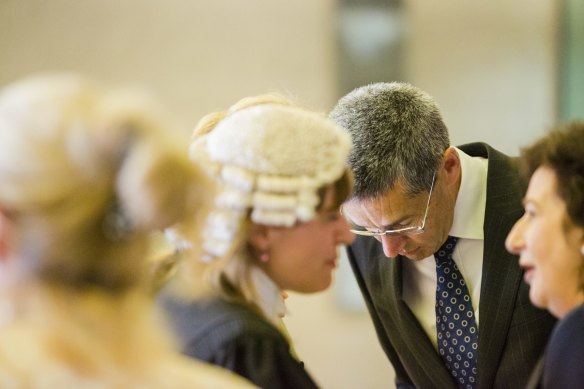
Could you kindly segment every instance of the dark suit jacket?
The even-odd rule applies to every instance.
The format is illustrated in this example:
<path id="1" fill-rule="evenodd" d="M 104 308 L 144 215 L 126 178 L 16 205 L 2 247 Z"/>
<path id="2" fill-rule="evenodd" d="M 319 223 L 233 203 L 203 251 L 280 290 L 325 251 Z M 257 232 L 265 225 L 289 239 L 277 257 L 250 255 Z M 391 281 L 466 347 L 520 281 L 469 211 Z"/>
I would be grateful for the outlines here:
<path id="1" fill-rule="evenodd" d="M 244 304 L 226 301 L 219 298 L 190 302 L 183 302 L 163 293 L 158 301 L 168 316 L 171 326 L 179 341 L 183 353 L 194 358 L 226 368 L 245 377 L 263 389 L 316 389 L 317 385 L 305 370 L 302 363 L 298 361 L 291 355 L 289 343 L 279 330 L 257 313 Z"/>
<path id="2" fill-rule="evenodd" d="M 484 229 L 485 236 L 480 305 L 478 372 L 478 388 L 523 388 L 526 384 L 532 369 L 542 353 L 555 321 L 546 311 L 537 309 L 531 305 L 528 295 L 528 286 L 522 282 L 522 273 L 517 257 L 508 253 L 505 248 L 504 241 L 513 224 L 524 213 L 521 202 L 525 187 L 524 182 L 519 179 L 513 160 L 483 143 L 474 143 L 459 147 L 468 154 L 488 158 L 487 196 Z M 380 343 L 396 372 L 396 383 L 398 387 L 436 388 L 456 388 L 455 383 L 434 347 L 419 323 L 402 298 L 402 262 L 409 259 L 400 257 L 393 259 L 385 257 L 380 243 L 371 237 L 358 237 L 351 247 L 347 248 L 349 260 L 373 321 Z"/>
<path id="3" fill-rule="evenodd" d="M 543 369 L 543 383 L 542 387 L 545 389 L 562 388 L 584 388 L 584 304 L 583 304 L 569 312 L 566 316 L 559 321 L 550 338 L 544 360 Z"/>

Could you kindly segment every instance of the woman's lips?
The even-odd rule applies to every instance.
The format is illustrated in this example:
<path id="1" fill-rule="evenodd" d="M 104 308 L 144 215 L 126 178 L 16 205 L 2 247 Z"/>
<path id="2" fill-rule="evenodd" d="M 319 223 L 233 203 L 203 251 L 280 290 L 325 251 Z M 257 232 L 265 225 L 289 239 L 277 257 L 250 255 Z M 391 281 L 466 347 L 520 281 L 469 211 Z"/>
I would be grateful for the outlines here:
<path id="1" fill-rule="evenodd" d="M 526 284 L 527 283 L 529 286 L 531 283 L 531 281 L 533 277 L 534 272 L 534 268 L 532 267 L 525 267 L 524 265 L 524 274 L 523 278 Z"/>

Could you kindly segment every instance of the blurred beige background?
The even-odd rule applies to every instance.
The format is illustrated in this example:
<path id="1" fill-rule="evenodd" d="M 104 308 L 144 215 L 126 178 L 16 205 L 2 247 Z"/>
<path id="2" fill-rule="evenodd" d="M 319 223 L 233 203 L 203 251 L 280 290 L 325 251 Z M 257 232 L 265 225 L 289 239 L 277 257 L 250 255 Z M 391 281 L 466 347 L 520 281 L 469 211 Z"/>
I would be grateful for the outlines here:
<path id="1" fill-rule="evenodd" d="M 272 91 L 288 93 L 313 109 L 328 111 L 345 91 L 339 86 L 347 70 L 340 70 L 339 16 L 350 1 L 311 0 L 0 0 L 0 85 L 32 72 L 71 71 L 80 72 L 107 82 L 144 86 L 155 94 L 171 111 L 187 132 L 203 114 L 224 108 L 243 96 Z M 403 41 L 399 55 L 379 65 L 388 66 L 399 61 L 403 78 L 433 95 L 441 107 L 454 144 L 480 140 L 513 154 L 556 121 L 558 114 L 558 3 L 552 0 L 511 2 L 499 0 L 484 2 L 445 0 L 436 2 L 410 0 L 401 2 L 400 37 Z M 290 313 L 286 320 L 298 353 L 304 360 L 308 369 L 323 388 L 393 388 L 393 371 L 377 343 L 373 328 L 356 292 L 346 261 L 342 259 L 337 281 L 328 292 L 309 296 L 291 295 L 288 301 Z"/>

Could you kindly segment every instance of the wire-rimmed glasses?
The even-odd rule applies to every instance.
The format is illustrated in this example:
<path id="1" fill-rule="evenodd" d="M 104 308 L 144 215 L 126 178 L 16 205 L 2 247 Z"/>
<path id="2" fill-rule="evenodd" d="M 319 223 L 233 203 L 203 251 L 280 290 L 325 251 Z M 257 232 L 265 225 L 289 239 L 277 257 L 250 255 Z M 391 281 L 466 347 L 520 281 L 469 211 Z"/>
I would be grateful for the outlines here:
<path id="1" fill-rule="evenodd" d="M 374 227 L 364 227 L 354 224 L 347 216 L 347 221 L 350 223 L 351 227 L 350 231 L 355 234 L 365 236 L 374 237 L 378 237 L 386 235 L 416 235 L 424 232 L 430 202 L 434 184 L 435 178 L 436 173 L 434 173 L 427 201 L 426 209 L 424 215 L 421 225 L 407 226 L 399 228 L 383 230 L 372 228 Z M 341 210 L 342 213 L 342 207 Z"/>

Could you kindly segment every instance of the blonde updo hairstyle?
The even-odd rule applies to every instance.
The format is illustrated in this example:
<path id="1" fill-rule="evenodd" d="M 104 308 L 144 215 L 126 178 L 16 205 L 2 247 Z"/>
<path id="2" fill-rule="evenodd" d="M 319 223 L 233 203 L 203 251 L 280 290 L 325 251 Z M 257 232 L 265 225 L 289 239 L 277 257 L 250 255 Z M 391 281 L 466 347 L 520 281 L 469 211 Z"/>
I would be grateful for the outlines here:
<path id="1" fill-rule="evenodd" d="M 191 284 L 191 290 L 203 284 L 208 287 L 207 293 L 217 294 L 227 299 L 242 300 L 256 307 L 259 299 L 251 278 L 251 270 L 258 262 L 258 253 L 248 240 L 251 223 L 285 228 L 312 220 L 320 210 L 327 190 L 333 190 L 336 210 L 352 191 L 352 177 L 346 162 L 350 146 L 350 136 L 324 116 L 298 107 L 289 99 L 277 94 L 268 94 L 242 99 L 225 112 L 209 114 L 199 121 L 195 129 L 190 150 L 191 160 L 217 181 L 218 189 L 202 229 L 202 251 L 182 263 L 182 284 Z M 203 276 L 203 282 L 196 281 L 198 274 Z"/>
<path id="2" fill-rule="evenodd" d="M 19 274 L 62 286 L 74 288 L 97 287 L 120 293 L 139 285 L 146 280 L 146 241 L 150 232 L 169 226 L 187 211 L 186 207 L 194 203 L 192 186 L 196 179 L 196 170 L 183 151 L 178 133 L 172 131 L 159 114 L 156 106 L 142 94 L 105 91 L 83 78 L 73 75 L 32 77 L 7 87 L 0 92 L 0 209 L 11 221 L 11 252 Z"/>

